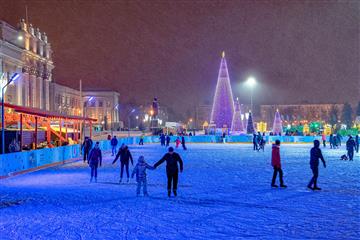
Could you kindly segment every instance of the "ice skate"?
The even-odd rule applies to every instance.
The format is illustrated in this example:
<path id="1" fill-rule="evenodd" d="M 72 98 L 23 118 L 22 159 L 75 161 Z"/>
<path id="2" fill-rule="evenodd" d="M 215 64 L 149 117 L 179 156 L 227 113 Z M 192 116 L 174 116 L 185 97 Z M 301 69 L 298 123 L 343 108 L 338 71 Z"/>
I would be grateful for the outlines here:
<path id="1" fill-rule="evenodd" d="M 177 195 L 177 191 L 175 190 L 174 189 L 173 193 L 176 198 Z"/>
<path id="2" fill-rule="evenodd" d="M 307 188 L 311 190 L 314 190 L 314 188 L 308 185 Z"/>
<path id="3" fill-rule="evenodd" d="M 321 190 L 321 188 L 320 188 L 316 186 L 316 187 L 313 188 L 313 190 Z"/>
<path id="4" fill-rule="evenodd" d="M 95 183 L 97 183 L 97 178 L 95 178 Z"/>
<path id="5" fill-rule="evenodd" d="M 271 184 L 271 187 L 276 188 L 278 188 L 278 185 L 274 184 Z"/>
<path id="6" fill-rule="evenodd" d="M 168 191 L 168 197 L 172 196 L 171 195 L 171 191 Z"/>
<path id="7" fill-rule="evenodd" d="M 120 178 L 119 183 L 120 185 L 122 182 L 122 178 Z"/>
<path id="8" fill-rule="evenodd" d="M 91 177 L 89 182 L 92 183 L 93 178 Z"/>
<path id="9" fill-rule="evenodd" d="M 127 178 L 127 183 L 129 183 L 129 178 Z"/>
<path id="10" fill-rule="evenodd" d="M 280 187 L 283 188 L 287 188 L 287 185 L 281 184 Z"/>

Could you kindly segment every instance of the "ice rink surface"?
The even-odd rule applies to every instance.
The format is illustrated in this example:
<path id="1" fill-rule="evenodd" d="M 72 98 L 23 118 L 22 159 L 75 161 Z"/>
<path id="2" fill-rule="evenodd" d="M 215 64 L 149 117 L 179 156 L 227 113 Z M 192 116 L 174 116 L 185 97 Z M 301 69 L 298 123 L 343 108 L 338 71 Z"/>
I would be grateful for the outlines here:
<path id="1" fill-rule="evenodd" d="M 309 165 L 309 152 L 312 145 L 281 145 L 281 153 L 284 178 L 287 189 L 272 189 L 270 185 L 272 170 L 270 163 L 271 149 L 267 144 L 265 152 L 253 152 L 250 144 L 188 144 L 188 150 L 177 149 L 184 161 L 184 171 L 179 177 L 179 197 L 168 198 L 166 194 L 166 184 L 165 163 L 153 171 L 148 171 L 148 189 L 150 197 L 136 197 L 135 191 L 136 187 L 134 178 L 127 184 L 119 184 L 119 162 L 115 165 L 111 165 L 112 158 L 109 153 L 105 154 L 103 167 L 99 168 L 98 183 L 89 183 L 90 169 L 85 163 L 77 162 L 6 179 L 0 181 L 0 239 L 200 239 L 360 239 L 360 158 L 358 153 L 353 162 L 339 160 L 346 148 L 334 150 L 322 148 L 327 165 L 326 170 L 320 164 L 319 186 L 324 190 L 315 192 L 307 190 L 306 186 L 311 176 Z M 129 146 L 136 162 L 139 155 L 144 155 L 147 162 L 153 165 L 167 150 L 156 144 L 141 146 Z"/>

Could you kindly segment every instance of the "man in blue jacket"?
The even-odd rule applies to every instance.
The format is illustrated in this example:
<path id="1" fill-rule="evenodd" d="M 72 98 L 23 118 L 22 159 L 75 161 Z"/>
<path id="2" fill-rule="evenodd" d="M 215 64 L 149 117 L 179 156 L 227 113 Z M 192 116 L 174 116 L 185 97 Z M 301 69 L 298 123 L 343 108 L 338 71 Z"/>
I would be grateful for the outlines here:
<path id="1" fill-rule="evenodd" d="M 116 154 L 117 150 L 118 141 L 115 135 L 111 140 L 112 151 L 112 155 L 110 156 L 114 156 Z"/>

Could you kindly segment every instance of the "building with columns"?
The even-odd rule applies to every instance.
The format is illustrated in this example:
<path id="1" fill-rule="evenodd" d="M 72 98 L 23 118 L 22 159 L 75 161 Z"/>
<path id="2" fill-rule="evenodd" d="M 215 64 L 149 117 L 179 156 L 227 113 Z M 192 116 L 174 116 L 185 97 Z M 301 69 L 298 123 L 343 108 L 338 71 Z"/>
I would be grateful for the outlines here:
<path id="1" fill-rule="evenodd" d="M 1 86 L 4 86 L 14 73 L 19 73 L 20 77 L 6 89 L 5 96 L 5 101 L 11 104 L 50 111 L 50 84 L 52 81 L 52 72 L 54 65 L 51 56 L 52 53 L 51 46 L 45 33 L 40 32 L 39 28 L 35 28 L 31 25 L 22 20 L 17 28 L 5 22 L 0 20 L 0 68 Z"/>

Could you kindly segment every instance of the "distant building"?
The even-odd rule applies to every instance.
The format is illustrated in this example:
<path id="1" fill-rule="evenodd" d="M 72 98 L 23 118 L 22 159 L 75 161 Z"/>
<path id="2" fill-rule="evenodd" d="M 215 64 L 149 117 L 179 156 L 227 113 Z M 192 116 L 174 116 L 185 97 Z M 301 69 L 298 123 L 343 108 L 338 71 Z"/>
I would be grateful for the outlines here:
<path id="1" fill-rule="evenodd" d="M 50 88 L 51 97 L 50 101 L 51 105 L 51 111 L 56 112 L 67 115 L 78 116 L 82 116 L 82 109 L 81 102 L 80 91 L 57 83 L 51 83 Z"/>
<path id="2" fill-rule="evenodd" d="M 34 27 L 22 20 L 17 28 L 10 25 L 4 21 L 0 21 L 0 68 L 1 86 L 5 85 L 14 73 L 20 73 L 20 78 L 7 88 L 5 95 L 5 101 L 11 104 L 35 108 L 46 110 L 50 110 L 50 84 L 52 81 L 52 71 L 54 67 L 51 56 L 52 52 L 46 33 L 41 33 L 39 29 Z"/>
<path id="3" fill-rule="evenodd" d="M 119 108 L 120 110 L 119 102 L 120 94 L 115 91 L 83 91 L 84 114 L 88 117 L 97 119 L 96 127 L 100 127 L 106 130 L 113 129 L 117 129 L 121 127 L 121 124 L 119 116 Z"/>

